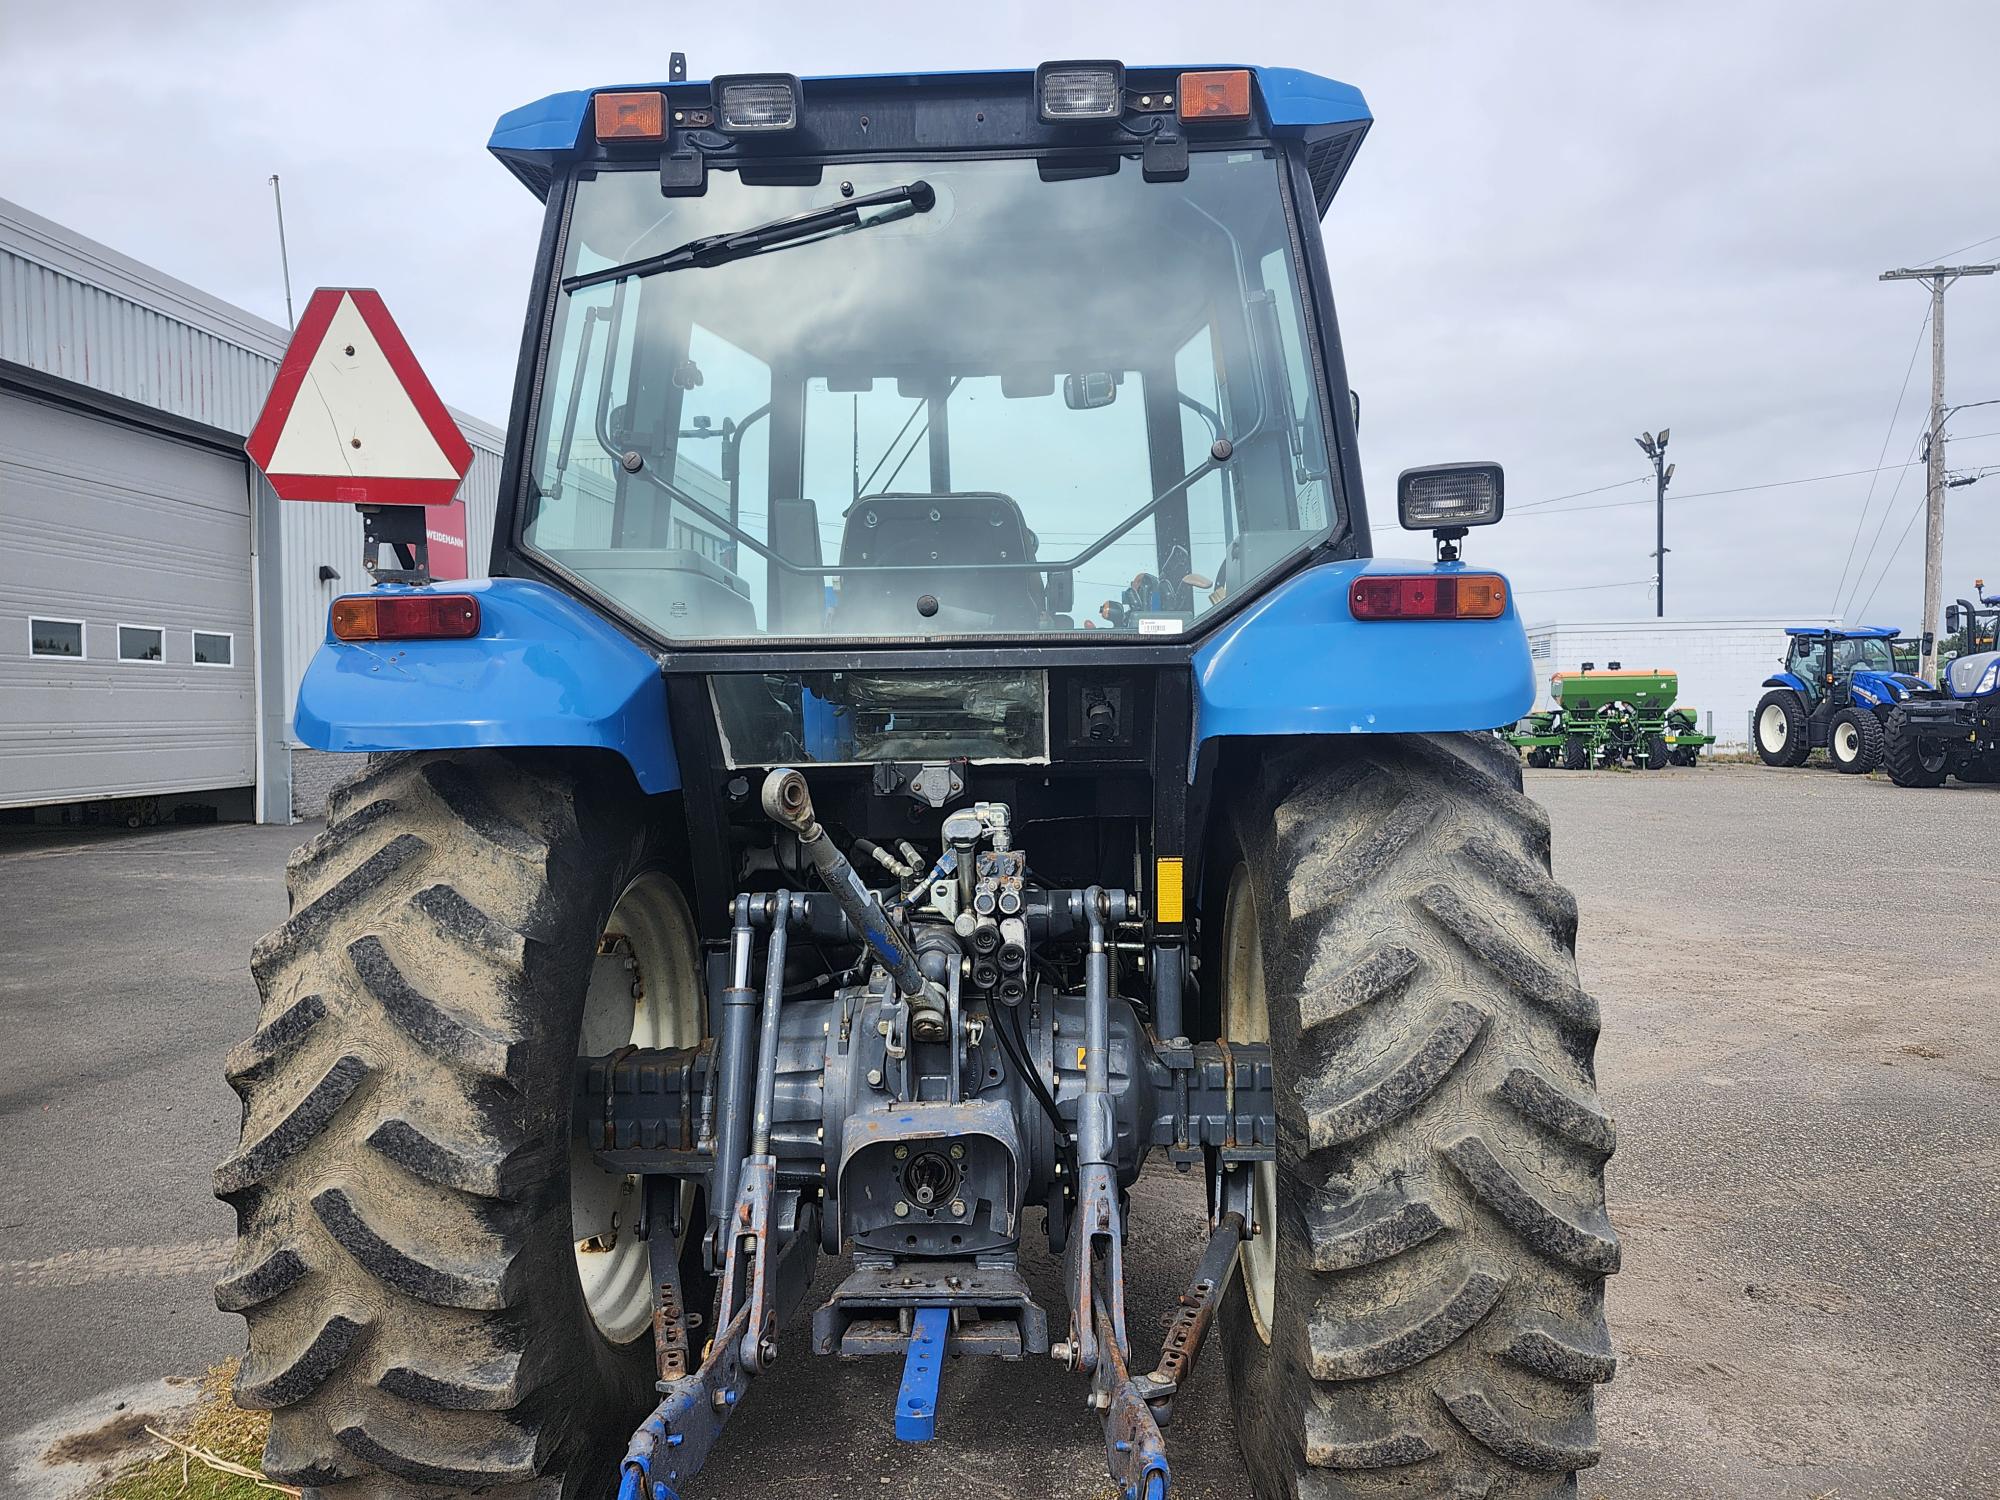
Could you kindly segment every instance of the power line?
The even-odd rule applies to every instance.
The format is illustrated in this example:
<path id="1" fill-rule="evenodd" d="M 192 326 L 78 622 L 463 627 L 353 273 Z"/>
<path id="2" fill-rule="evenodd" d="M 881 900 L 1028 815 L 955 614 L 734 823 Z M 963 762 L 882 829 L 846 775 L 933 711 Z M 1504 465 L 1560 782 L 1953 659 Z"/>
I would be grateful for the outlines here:
<path id="1" fill-rule="evenodd" d="M 1875 586 L 1859 608 L 1854 614 L 1858 617 L 1864 614 L 1887 575 L 1908 539 L 1918 516 L 1924 514 L 1927 508 L 1925 495 L 1912 509 L 1904 530 L 1885 562 L 1881 573 L 1877 578 Z"/>
<path id="2" fill-rule="evenodd" d="M 1649 473 L 1585 490 L 1523 503 L 1511 508 L 1516 511 L 1531 509 L 1565 500 L 1601 493 L 1610 490 L 1649 481 L 1654 477 Z"/>
<path id="3" fill-rule="evenodd" d="M 1878 466 L 1882 465 L 1899 416 L 1930 319 L 1929 310 L 1925 310 L 1912 351 L 1878 457 Z M 1879 466 L 1870 483 L 1850 541 L 1850 545 L 1836 589 L 1833 603 L 1836 611 L 1847 580 L 1848 573 L 1881 471 Z"/>
<path id="4" fill-rule="evenodd" d="M 1653 579 L 1535 589 L 1515 589 L 1516 595 L 1541 595 L 1546 594 L 1637 587 L 1653 587 Z"/>
<path id="5" fill-rule="evenodd" d="M 2000 242 L 2000 235 L 1995 235 L 1931 258 L 1933 264 L 1940 263 L 1963 253 L 1967 250 L 1976 249 L 1988 244 Z"/>
<path id="6" fill-rule="evenodd" d="M 1844 608 L 1836 600 L 1835 618 L 1846 618 L 1853 605 L 1869 568 L 1872 564 L 1882 535 L 1893 512 L 1893 507 L 1903 481 L 1913 464 L 1905 463 L 1898 475 L 1897 480 L 1885 502 L 1885 506 L 1867 552 L 1863 557 Z M 1912 455 L 1916 452 L 1921 442 L 1921 434 L 1911 445 Z"/>
<path id="7" fill-rule="evenodd" d="M 1822 482 L 1874 473 L 1876 469 L 1859 470 L 1793 478 L 1684 494 L 1677 498 L 1682 501 L 1743 493 Z M 1593 505 L 1568 507 L 1564 509 L 1538 512 L 1533 518 L 1578 514 L 1596 510 L 1654 504 L 1652 497 L 1637 500 L 1601 502 Z M 2000 431 L 1968 435 L 1953 441 L 1964 442 L 2000 436 Z M 1890 470 L 1918 466 L 1919 459 L 1907 463 L 1884 467 Z"/>

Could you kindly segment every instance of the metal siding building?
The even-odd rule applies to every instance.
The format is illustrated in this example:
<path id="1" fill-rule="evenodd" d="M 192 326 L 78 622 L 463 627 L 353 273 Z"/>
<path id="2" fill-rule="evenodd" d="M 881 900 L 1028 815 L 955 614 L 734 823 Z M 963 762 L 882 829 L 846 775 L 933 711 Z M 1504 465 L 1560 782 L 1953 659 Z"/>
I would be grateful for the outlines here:
<path id="1" fill-rule="evenodd" d="M 0 199 L 0 808 L 255 786 L 259 821 L 285 821 L 294 815 L 293 771 L 313 758 L 295 744 L 290 718 L 301 674 L 324 635 L 327 603 L 336 595 L 365 585 L 359 516 L 348 506 L 280 503 L 241 453 L 288 340 L 286 331 Z M 468 571 L 484 577 L 498 486 L 502 433 L 453 411 L 475 454 L 464 487 Z M 309 795 L 297 810 L 318 811 Z"/>

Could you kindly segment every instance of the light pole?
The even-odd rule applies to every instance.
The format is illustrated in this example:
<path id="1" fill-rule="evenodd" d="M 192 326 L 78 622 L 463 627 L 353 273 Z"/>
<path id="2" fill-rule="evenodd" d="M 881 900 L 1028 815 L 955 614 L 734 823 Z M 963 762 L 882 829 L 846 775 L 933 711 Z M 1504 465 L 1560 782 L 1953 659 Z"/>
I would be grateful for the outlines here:
<path id="1" fill-rule="evenodd" d="M 1664 618 L 1664 560 L 1668 550 L 1664 541 L 1664 495 L 1673 475 L 1674 465 L 1664 463 L 1664 455 L 1669 439 L 1669 429 L 1663 427 L 1656 438 L 1649 431 L 1634 440 L 1654 465 L 1656 483 L 1656 576 L 1656 618 Z"/>

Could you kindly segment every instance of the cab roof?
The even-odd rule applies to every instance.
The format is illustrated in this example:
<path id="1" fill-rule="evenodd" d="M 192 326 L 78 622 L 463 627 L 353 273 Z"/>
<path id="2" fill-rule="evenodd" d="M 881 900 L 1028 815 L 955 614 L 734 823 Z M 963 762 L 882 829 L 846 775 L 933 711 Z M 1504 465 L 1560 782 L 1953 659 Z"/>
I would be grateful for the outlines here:
<path id="1" fill-rule="evenodd" d="M 1899 629 L 1886 627 L 1842 627 L 1794 626 L 1786 628 L 1786 635 L 1796 637 L 1829 637 L 1836 640 L 1887 639 L 1899 637 L 1901 633 Z"/>
<path id="2" fill-rule="evenodd" d="M 1304 138 L 1310 145 L 1308 164 L 1319 211 L 1324 214 L 1372 117 L 1360 91 L 1351 85 L 1291 67 L 1251 67 L 1258 104 L 1255 124 L 1273 135 Z M 545 199 L 559 162 L 586 149 L 585 126 L 593 94 L 611 90 L 658 89 L 674 97 L 708 90 L 707 80 L 609 85 L 552 94 L 501 115 L 490 137 L 488 149 L 538 197 Z M 815 96 L 866 91 L 890 96 L 991 86 L 996 97 L 1019 96 L 1034 89 L 1034 69 L 1004 70 L 812 77 L 800 80 L 809 106 Z M 1132 65 L 1127 74 L 1174 73 L 1182 69 Z M 1213 68 L 1231 65 L 1203 64 L 1188 67 Z"/>

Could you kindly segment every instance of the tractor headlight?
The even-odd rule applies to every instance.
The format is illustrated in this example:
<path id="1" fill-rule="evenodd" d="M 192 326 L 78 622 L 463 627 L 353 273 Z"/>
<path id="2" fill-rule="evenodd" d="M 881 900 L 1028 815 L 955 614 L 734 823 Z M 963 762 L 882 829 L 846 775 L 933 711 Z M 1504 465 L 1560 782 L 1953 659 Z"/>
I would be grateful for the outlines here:
<path id="1" fill-rule="evenodd" d="M 1981 677 L 1972 696 L 1983 696 L 2000 688 L 2000 658 L 1990 664 Z"/>

